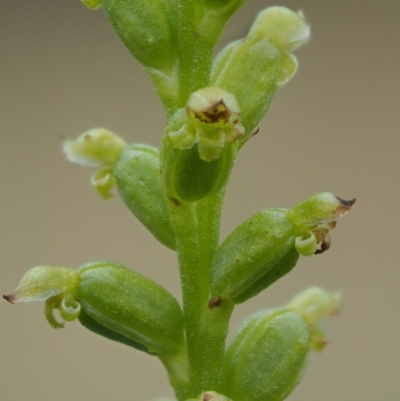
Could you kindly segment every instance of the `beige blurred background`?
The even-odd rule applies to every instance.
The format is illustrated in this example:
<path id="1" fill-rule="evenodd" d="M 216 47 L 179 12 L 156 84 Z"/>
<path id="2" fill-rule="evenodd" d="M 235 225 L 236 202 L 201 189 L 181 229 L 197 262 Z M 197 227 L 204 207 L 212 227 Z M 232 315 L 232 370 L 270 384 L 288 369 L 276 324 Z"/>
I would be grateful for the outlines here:
<path id="1" fill-rule="evenodd" d="M 340 316 L 326 323 L 332 339 L 325 352 L 311 357 L 309 368 L 302 382 L 290 397 L 289 401 L 395 401 L 400 399 L 400 313 L 398 240 L 400 191 L 399 186 L 399 74 L 400 4 L 399 0 L 357 1 L 286 0 L 280 4 L 305 11 L 314 31 L 312 41 L 299 51 L 300 68 L 294 80 L 277 94 L 260 133 L 241 151 L 227 194 L 223 216 L 222 237 L 226 236 L 235 226 L 256 211 L 269 206 L 289 207 L 317 192 L 330 191 L 342 197 L 358 199 L 353 211 L 334 230 L 331 250 L 323 255 L 301 260 L 295 271 L 267 291 L 236 310 L 232 323 L 233 328 L 251 311 L 284 303 L 305 287 L 316 284 L 344 292 L 344 306 Z M 175 254 L 157 243 L 124 207 L 118 198 L 106 202 L 99 199 L 89 185 L 90 170 L 66 163 L 60 151 L 60 139 L 67 136 L 73 137 L 92 127 L 103 126 L 113 130 L 129 140 L 158 145 L 164 124 L 163 112 L 145 73 L 119 42 L 100 11 L 92 12 L 84 8 L 78 0 L 1 0 L 0 25 L 0 164 L 2 195 L 0 201 L 0 293 L 10 293 L 27 268 L 40 264 L 75 266 L 94 260 L 110 260 L 122 263 L 158 281 L 179 297 L 180 293 Z M 13 306 L 2 300 L 0 304 L 0 400 L 16 401 L 119 400 L 149 400 L 155 397 L 172 394 L 161 366 L 157 360 L 88 332 L 75 322 L 58 331 L 51 329 L 45 320 L 42 303 Z M 221 43 L 244 36 L 258 10 L 271 4 L 267 1 L 253 0 L 231 21 Z"/>

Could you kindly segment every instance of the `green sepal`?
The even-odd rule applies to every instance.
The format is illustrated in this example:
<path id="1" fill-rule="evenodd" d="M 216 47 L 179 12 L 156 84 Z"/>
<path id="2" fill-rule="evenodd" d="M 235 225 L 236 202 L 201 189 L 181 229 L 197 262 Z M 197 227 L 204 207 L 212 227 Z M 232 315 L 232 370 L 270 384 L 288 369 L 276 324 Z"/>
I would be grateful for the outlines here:
<path id="1" fill-rule="evenodd" d="M 281 55 L 279 50 L 273 42 L 268 38 L 253 36 L 250 36 L 227 45 L 218 55 L 213 65 L 210 84 L 221 88 L 233 94 L 238 99 L 241 110 L 241 122 L 245 129 L 245 133 L 239 140 L 242 144 L 248 140 L 252 135 L 267 111 L 274 95 L 281 69 Z"/>
<path id="2" fill-rule="evenodd" d="M 234 298 L 234 302 L 237 304 L 242 303 L 255 296 L 270 286 L 278 280 L 290 272 L 296 265 L 300 256 L 294 247 L 290 247 L 288 251 L 272 268 L 264 267 L 265 270 L 268 270 L 259 280 L 256 281 L 244 291 Z"/>
<path id="3" fill-rule="evenodd" d="M 102 0 L 102 7 L 106 15 L 114 29 L 122 41 L 136 59 L 146 67 L 151 67 L 170 75 L 175 67 L 177 58 L 177 28 L 176 5 L 174 0 Z"/>
<path id="4" fill-rule="evenodd" d="M 264 278 L 294 246 L 294 227 L 287 218 L 285 209 L 267 209 L 257 213 L 238 226 L 223 242 L 215 252 L 210 268 L 211 286 L 211 298 L 221 295 L 228 287 L 229 296 L 236 302 L 240 303 L 264 289 L 273 278 Z M 283 264 L 282 270 L 289 269 L 294 260 L 290 260 L 289 265 Z"/>
<path id="5" fill-rule="evenodd" d="M 121 198 L 127 207 L 152 234 L 158 240 L 163 244 L 172 250 L 176 250 L 175 235 L 170 220 L 167 206 L 161 182 L 160 171 L 159 152 L 157 149 L 150 146 L 139 144 L 133 144 L 123 151 L 114 169 L 114 175 Z"/>
<path id="6" fill-rule="evenodd" d="M 83 326 L 94 333 L 113 341 L 115 341 L 134 348 L 145 353 L 149 353 L 148 349 L 143 345 L 124 336 L 118 333 L 111 330 L 100 324 L 83 311 L 81 311 L 78 319 Z"/>
<path id="7" fill-rule="evenodd" d="M 208 162 L 205 161 L 200 158 L 197 146 L 196 145 L 191 148 L 182 150 L 176 148 L 172 148 L 165 164 L 165 184 L 174 202 L 179 201 L 194 203 L 214 194 L 223 188 L 226 184 L 235 161 L 237 152 L 237 148 L 235 145 L 223 148 L 218 159 Z"/>
<path id="8" fill-rule="evenodd" d="M 275 310 L 259 312 L 248 319 L 243 327 L 236 335 L 227 350 L 224 367 L 224 383 L 222 392 L 234 400 L 259 401 L 281 401 L 289 395 L 298 383 L 304 371 L 309 350 L 310 335 L 308 327 L 299 313 L 280 308 Z"/>
<path id="9" fill-rule="evenodd" d="M 163 356 L 173 355 L 180 352 L 184 346 L 183 334 L 184 330 L 183 314 L 177 301 L 168 291 L 153 281 L 123 266 L 106 262 L 97 262 L 82 266 L 78 269 L 80 276 L 80 283 L 78 289 L 78 299 L 84 312 L 101 325 L 130 339 L 143 345 L 151 353 Z"/>

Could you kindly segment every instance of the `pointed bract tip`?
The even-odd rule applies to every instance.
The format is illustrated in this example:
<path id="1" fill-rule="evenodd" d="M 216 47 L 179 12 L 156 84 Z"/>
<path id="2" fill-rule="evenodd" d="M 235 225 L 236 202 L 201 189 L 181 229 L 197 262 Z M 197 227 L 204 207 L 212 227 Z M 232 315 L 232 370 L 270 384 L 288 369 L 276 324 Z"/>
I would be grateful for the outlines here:
<path id="1" fill-rule="evenodd" d="M 349 207 L 353 206 L 356 201 L 356 198 L 355 198 L 351 200 L 345 200 L 341 198 L 336 196 L 337 199 L 341 202 L 343 206 Z"/>
<path id="2" fill-rule="evenodd" d="M 14 294 L 10 294 L 8 295 L 3 295 L 3 298 L 7 301 L 12 304 L 14 304 L 15 300 L 15 296 Z"/>
<path id="3" fill-rule="evenodd" d="M 338 205 L 337 213 L 340 217 L 345 215 L 349 211 L 356 201 L 356 198 L 349 200 L 345 200 L 339 197 L 335 196 L 336 198 L 340 203 L 339 207 Z"/>

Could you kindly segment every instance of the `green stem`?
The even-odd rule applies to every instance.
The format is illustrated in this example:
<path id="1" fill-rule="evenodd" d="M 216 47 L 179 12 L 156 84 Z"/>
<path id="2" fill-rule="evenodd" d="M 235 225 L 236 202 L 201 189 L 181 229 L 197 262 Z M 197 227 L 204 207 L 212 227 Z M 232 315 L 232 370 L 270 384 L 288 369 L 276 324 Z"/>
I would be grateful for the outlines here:
<path id="1" fill-rule="evenodd" d="M 223 360 L 228 323 L 232 307 L 227 303 L 223 303 L 223 307 L 209 308 L 209 268 L 212 257 L 218 244 L 220 215 L 222 199 L 222 193 L 211 197 L 205 201 L 199 202 L 196 206 L 185 203 L 178 204 L 170 202 L 171 219 L 176 236 L 183 298 L 183 307 L 186 324 L 186 334 L 190 375 L 190 390 L 192 398 L 196 396 L 202 391 L 214 390 L 219 386 L 221 374 L 221 365 Z"/>
<path id="2" fill-rule="evenodd" d="M 170 383 L 175 392 L 175 394 L 178 400 L 187 400 L 190 396 L 189 370 L 186 347 L 179 353 L 175 355 L 166 357 L 160 357 L 160 359 L 166 369 L 168 373 Z"/>
<path id="3" fill-rule="evenodd" d="M 180 22 L 178 31 L 179 43 L 178 49 L 179 65 L 179 84 L 178 107 L 184 107 L 191 93 L 209 85 L 211 68 L 214 54 L 214 48 L 230 15 L 219 12 L 205 10 L 199 2 L 195 0 L 178 0 L 178 17 Z"/>

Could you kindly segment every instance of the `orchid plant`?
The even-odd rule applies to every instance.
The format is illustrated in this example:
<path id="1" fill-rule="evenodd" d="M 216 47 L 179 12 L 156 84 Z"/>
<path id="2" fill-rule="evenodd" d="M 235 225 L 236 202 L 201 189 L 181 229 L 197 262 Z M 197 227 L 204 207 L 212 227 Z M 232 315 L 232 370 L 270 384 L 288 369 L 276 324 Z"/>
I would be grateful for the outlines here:
<path id="1" fill-rule="evenodd" d="M 233 230 L 223 242 L 219 240 L 221 208 L 230 174 L 240 149 L 258 132 L 276 89 L 287 83 L 295 73 L 299 62 L 292 52 L 310 38 L 310 28 L 303 14 L 283 7 L 269 7 L 258 14 L 246 37 L 229 44 L 214 58 L 214 48 L 228 20 L 247 0 L 81 0 L 90 9 L 102 8 L 115 31 L 130 52 L 145 68 L 164 107 L 167 121 L 159 149 L 141 143 L 128 143 L 118 135 L 104 128 L 95 128 L 62 144 L 67 160 L 95 168 L 90 182 L 102 198 L 111 198 L 115 185 L 124 204 L 161 244 L 177 254 L 183 298 L 181 305 L 171 293 L 152 280 L 128 268 L 112 262 L 92 262 L 79 267 L 38 266 L 28 270 L 12 294 L 3 297 L 11 303 L 45 301 L 45 315 L 51 326 L 57 329 L 64 326 L 64 321 L 78 320 L 88 330 L 158 358 L 164 366 L 178 401 L 281 401 L 291 393 L 303 374 L 308 354 L 313 350 L 323 350 L 328 336 L 318 327 L 321 319 L 338 311 L 341 295 L 315 287 L 306 290 L 282 307 L 260 311 L 249 317 L 227 346 L 228 324 L 235 305 L 245 302 L 265 290 L 294 268 L 300 256 L 310 256 L 323 253 L 330 248 L 330 230 L 335 227 L 337 218 L 347 213 L 356 200 L 344 200 L 326 192 L 314 195 L 291 208 L 267 208 L 256 213 Z"/>

